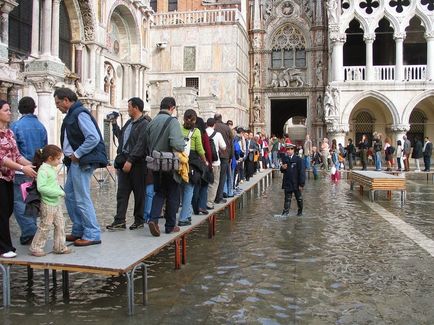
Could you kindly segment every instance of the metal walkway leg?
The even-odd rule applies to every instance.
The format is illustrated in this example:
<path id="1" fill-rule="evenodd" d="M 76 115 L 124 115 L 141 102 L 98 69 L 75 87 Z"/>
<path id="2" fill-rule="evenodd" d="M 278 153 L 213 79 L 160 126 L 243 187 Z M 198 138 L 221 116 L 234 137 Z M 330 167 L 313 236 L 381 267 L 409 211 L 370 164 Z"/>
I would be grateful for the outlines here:
<path id="1" fill-rule="evenodd" d="M 128 309 L 128 314 L 133 316 L 134 312 L 134 275 L 137 269 L 140 267 L 142 268 L 143 284 L 142 289 L 143 287 L 143 302 L 144 306 L 146 304 L 148 299 L 147 294 L 147 265 L 143 263 L 139 263 L 130 271 L 126 273 L 125 273 L 127 280 L 127 287 Z"/>
<path id="2" fill-rule="evenodd" d="M 11 301 L 10 294 L 10 265 L 6 265 L 0 264 L 0 268 L 2 273 L 3 281 L 3 305 L 5 308 L 10 306 Z"/>

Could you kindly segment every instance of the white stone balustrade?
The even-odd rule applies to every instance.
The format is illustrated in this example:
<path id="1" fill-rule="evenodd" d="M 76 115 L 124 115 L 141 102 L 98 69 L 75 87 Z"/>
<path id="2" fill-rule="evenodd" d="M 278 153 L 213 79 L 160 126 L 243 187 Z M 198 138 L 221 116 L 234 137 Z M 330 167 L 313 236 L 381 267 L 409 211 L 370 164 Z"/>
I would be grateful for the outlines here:
<path id="1" fill-rule="evenodd" d="M 426 77 L 427 65 L 405 65 L 404 68 L 404 80 L 400 81 L 425 81 Z M 396 71 L 396 67 L 393 65 L 385 65 L 383 66 L 373 66 L 374 73 L 374 77 L 373 81 L 395 81 Z M 364 66 L 344 66 L 344 81 L 363 81 L 367 80 L 366 75 L 368 69 Z"/>
<path id="2" fill-rule="evenodd" d="M 181 12 L 177 12 L 159 13 L 154 15 L 154 26 L 162 26 L 181 25 L 179 24 L 188 25 L 206 24 L 221 23 L 234 23 L 239 22 L 243 25 L 243 19 L 238 9 L 225 9 L 207 10 L 199 11 Z"/>

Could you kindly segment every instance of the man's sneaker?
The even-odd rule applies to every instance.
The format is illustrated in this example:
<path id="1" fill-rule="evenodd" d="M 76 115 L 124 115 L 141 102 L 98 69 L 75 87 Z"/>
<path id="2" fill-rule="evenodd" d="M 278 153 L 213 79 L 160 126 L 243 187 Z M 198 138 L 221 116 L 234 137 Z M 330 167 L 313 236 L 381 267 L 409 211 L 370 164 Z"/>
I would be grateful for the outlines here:
<path id="1" fill-rule="evenodd" d="M 144 227 L 144 223 L 142 222 L 134 222 L 129 228 L 130 230 L 134 230 L 137 229 L 142 228 Z"/>
<path id="2" fill-rule="evenodd" d="M 119 230 L 126 229 L 126 223 L 124 222 L 119 222 L 115 221 L 111 224 L 106 226 L 106 229 L 111 230 Z"/>
<path id="3" fill-rule="evenodd" d="M 281 215 L 282 217 L 286 217 L 289 216 L 289 211 L 285 210 L 284 209 Z"/>
<path id="4" fill-rule="evenodd" d="M 302 216 L 302 210 L 299 209 L 297 213 L 297 216 Z"/>
<path id="5" fill-rule="evenodd" d="M 179 226 L 176 226 L 170 229 L 167 229 L 165 230 L 166 234 L 174 233 L 179 232 L 180 232 L 180 230 Z"/>
<path id="6" fill-rule="evenodd" d="M 178 224 L 178 226 L 182 227 L 183 226 L 187 226 L 191 225 L 191 221 L 189 221 L 188 219 L 184 221 L 179 221 Z"/>

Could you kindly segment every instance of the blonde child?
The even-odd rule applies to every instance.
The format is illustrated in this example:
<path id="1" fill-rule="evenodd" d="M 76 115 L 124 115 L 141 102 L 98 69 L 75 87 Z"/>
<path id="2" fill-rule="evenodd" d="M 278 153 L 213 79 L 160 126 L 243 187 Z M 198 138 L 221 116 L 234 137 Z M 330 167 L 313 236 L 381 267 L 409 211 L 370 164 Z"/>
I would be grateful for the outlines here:
<path id="1" fill-rule="evenodd" d="M 62 153 L 61 149 L 54 145 L 46 145 L 43 149 L 37 150 L 33 162 L 38 171 L 37 178 L 37 189 L 40 194 L 41 198 L 40 222 L 30 248 L 31 255 L 40 257 L 46 255 L 44 249 L 51 225 L 54 225 L 54 242 L 53 253 L 58 254 L 67 254 L 72 251 L 65 245 L 65 237 L 64 222 L 60 198 L 66 195 L 57 182 L 57 176 L 56 167 L 61 163 Z"/>

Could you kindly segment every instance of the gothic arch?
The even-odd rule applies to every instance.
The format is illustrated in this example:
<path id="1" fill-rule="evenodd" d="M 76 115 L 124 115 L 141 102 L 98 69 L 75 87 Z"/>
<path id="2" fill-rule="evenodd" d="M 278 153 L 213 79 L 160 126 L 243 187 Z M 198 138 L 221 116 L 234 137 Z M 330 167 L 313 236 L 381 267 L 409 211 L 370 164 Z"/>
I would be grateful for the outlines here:
<path id="1" fill-rule="evenodd" d="M 434 101 L 434 89 L 430 89 L 423 92 L 417 95 L 411 99 L 404 109 L 402 116 L 402 123 L 407 124 L 409 123 L 411 113 L 418 104 L 424 100 L 430 98 L 432 98 L 433 103 Z"/>
<path id="2" fill-rule="evenodd" d="M 350 118 L 356 105 L 363 100 L 370 98 L 375 99 L 384 104 L 390 114 L 392 119 L 391 124 L 398 124 L 400 120 L 399 114 L 397 109 L 393 102 L 390 99 L 380 92 L 372 90 L 368 90 L 370 91 L 365 91 L 354 96 L 347 104 L 342 112 L 341 123 L 346 124 L 350 124 Z"/>

